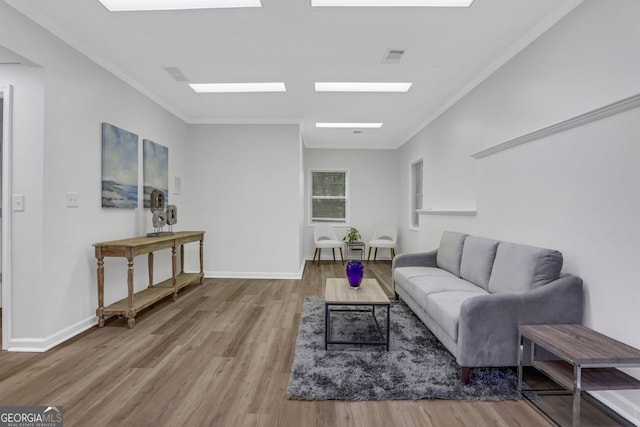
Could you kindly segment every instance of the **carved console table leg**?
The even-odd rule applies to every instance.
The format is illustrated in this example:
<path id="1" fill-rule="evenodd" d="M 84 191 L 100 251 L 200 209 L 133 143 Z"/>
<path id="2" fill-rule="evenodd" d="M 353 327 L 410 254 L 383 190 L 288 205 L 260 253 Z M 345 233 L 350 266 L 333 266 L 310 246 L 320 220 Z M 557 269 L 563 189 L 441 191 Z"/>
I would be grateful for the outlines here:
<path id="1" fill-rule="evenodd" d="M 98 325 L 101 329 L 104 325 L 104 321 L 105 321 L 103 312 L 104 308 L 104 258 L 101 253 L 97 253 L 97 270 L 98 292 L 98 307 L 96 311 L 96 315 L 100 319 Z M 101 252 L 98 248 L 95 252 Z"/>
<path id="2" fill-rule="evenodd" d="M 148 253 L 148 269 L 149 281 L 148 288 L 152 288 L 154 283 L 153 280 L 153 267 L 154 259 L 153 252 Z"/>
<path id="3" fill-rule="evenodd" d="M 133 257 L 134 256 L 130 255 L 127 257 L 128 261 L 128 272 L 127 276 L 128 294 L 128 308 L 127 312 L 128 322 L 128 326 L 130 329 L 134 327 L 135 321 L 134 296 L 134 282 Z"/>
<path id="4" fill-rule="evenodd" d="M 177 283 L 176 264 L 176 245 L 174 244 L 171 249 L 172 257 L 172 277 L 174 292 L 173 296 L 173 300 L 176 301 L 178 297 Z"/>
<path id="5" fill-rule="evenodd" d="M 181 268 L 180 272 L 181 274 L 184 273 L 184 245 L 181 245 L 180 248 L 180 264 Z"/>
<path id="6" fill-rule="evenodd" d="M 200 279 L 200 283 L 202 286 L 204 278 L 203 267 L 203 242 L 204 236 L 203 234 L 200 240 L 199 254 L 200 266 L 200 272 L 201 276 Z"/>

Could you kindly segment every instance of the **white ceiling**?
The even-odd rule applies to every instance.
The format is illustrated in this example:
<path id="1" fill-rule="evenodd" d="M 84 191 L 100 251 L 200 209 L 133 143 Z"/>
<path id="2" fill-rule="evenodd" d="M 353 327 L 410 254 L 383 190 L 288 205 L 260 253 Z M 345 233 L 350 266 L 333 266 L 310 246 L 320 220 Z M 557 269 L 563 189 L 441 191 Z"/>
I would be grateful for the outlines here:
<path id="1" fill-rule="evenodd" d="M 579 4 L 583 0 L 476 0 L 470 8 L 312 8 L 309 0 L 262 0 L 263 8 L 110 13 L 96 0 L 4 0 L 11 5 L 150 97 L 188 123 L 300 123 L 306 147 L 318 148 L 397 148 L 460 97 Z M 178 67 L 192 83 L 285 81 L 287 93 L 233 94 L 197 94 L 183 82 L 176 81 L 163 69 L 168 66 Z M 414 82 L 408 93 L 314 93 L 314 81 L 361 81 Z M 350 129 L 315 129 L 315 122 L 384 122 L 382 129 L 366 129 L 357 135 Z M 407 51 L 400 64 L 381 64 L 382 57 L 388 47 Z"/>

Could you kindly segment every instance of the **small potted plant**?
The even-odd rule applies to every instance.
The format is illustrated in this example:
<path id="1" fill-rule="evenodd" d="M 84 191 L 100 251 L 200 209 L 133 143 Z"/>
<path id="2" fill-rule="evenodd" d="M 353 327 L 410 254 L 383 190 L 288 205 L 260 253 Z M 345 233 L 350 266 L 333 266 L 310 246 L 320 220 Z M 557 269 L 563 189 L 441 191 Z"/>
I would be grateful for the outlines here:
<path id="1" fill-rule="evenodd" d="M 345 241 L 349 243 L 352 243 L 361 239 L 361 236 L 359 232 L 355 227 L 351 227 L 343 238 L 343 241 Z"/>

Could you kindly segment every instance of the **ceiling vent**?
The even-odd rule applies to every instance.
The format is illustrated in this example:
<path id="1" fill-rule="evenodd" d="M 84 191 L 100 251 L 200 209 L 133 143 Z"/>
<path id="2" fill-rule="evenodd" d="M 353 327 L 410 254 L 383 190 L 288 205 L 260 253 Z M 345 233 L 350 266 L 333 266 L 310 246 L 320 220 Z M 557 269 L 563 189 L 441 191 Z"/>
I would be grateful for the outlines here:
<path id="1" fill-rule="evenodd" d="M 401 59 L 405 52 L 405 50 L 401 49 L 387 49 L 383 57 L 381 62 L 384 64 L 395 64 L 399 63 Z"/>
<path id="2" fill-rule="evenodd" d="M 164 69 L 171 77 L 177 81 L 182 82 L 188 82 L 189 80 L 182 72 L 178 67 L 164 67 Z"/>

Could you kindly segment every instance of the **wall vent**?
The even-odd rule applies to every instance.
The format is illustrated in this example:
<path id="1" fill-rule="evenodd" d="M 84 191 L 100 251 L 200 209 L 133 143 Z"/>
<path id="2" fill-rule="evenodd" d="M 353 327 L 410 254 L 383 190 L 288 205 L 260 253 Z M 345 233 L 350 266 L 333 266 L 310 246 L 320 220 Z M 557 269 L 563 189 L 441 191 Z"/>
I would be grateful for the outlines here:
<path id="1" fill-rule="evenodd" d="M 385 64 L 395 64 L 399 63 L 401 59 L 405 52 L 405 50 L 403 49 L 387 49 L 383 57 L 381 62 Z"/>
<path id="2" fill-rule="evenodd" d="M 164 70 L 173 78 L 177 81 L 182 82 L 188 82 L 189 80 L 182 72 L 178 67 L 168 66 L 169 67 L 164 67 Z"/>

